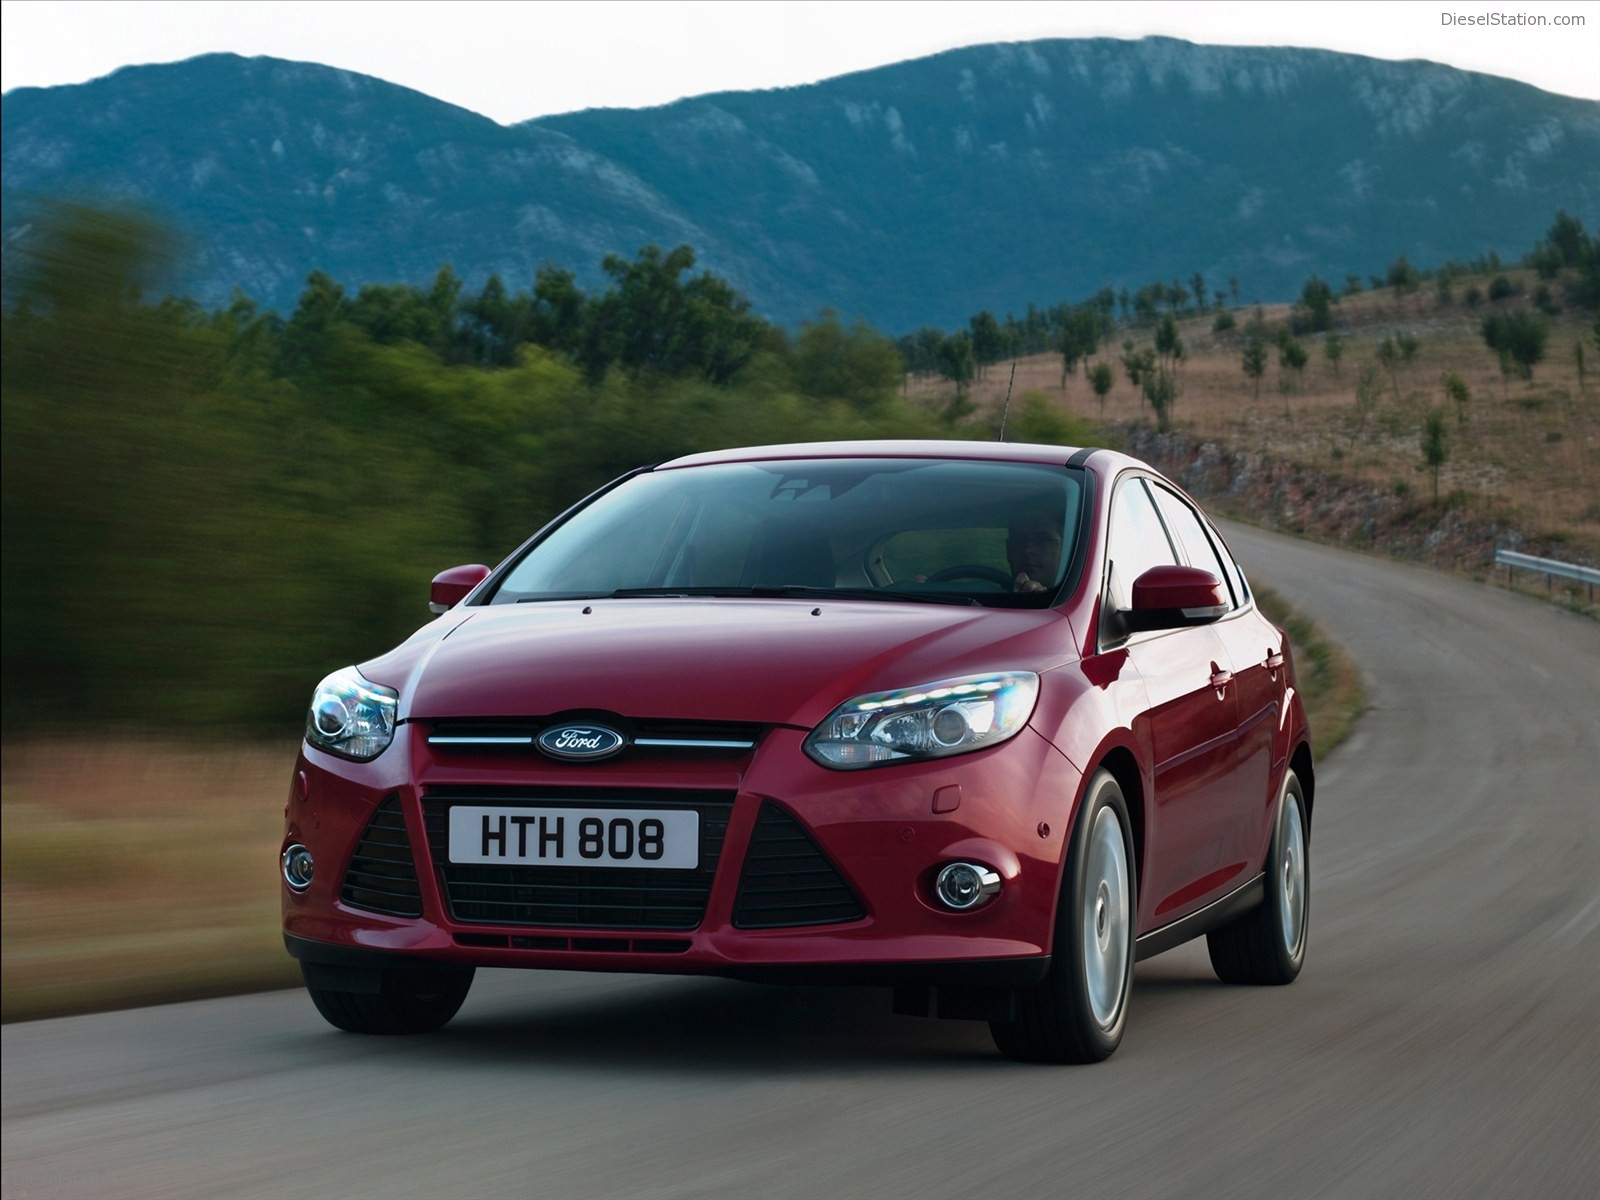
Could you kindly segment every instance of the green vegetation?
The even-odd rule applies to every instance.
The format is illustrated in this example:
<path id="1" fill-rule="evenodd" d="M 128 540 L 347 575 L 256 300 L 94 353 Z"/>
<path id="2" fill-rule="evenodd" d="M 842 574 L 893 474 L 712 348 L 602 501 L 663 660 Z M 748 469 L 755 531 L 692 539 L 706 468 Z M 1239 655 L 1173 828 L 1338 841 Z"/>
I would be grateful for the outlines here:
<path id="1" fill-rule="evenodd" d="M 971 423 L 900 399 L 901 361 L 888 338 L 826 312 L 791 335 L 751 316 L 742 298 L 714 275 L 693 273 L 692 251 L 644 249 L 636 260 L 606 259 L 607 288 L 584 295 L 563 272 L 543 271 L 532 293 L 510 294 L 494 279 L 474 296 L 445 268 L 430 287 L 365 288 L 352 298 L 328 275 L 315 274 L 287 320 L 240 300 L 216 313 L 179 300 L 151 303 L 168 244 L 160 230 L 130 217 L 67 209 L 9 282 L 16 300 L 3 315 L 5 734 L 109 726 L 159 730 L 294 729 L 310 688 L 322 673 L 391 647 L 424 621 L 427 580 L 442 567 L 497 560 L 578 497 L 639 464 L 718 446 L 847 437 L 994 436 L 989 416 Z M 1075 424 L 1063 439 L 1087 440 Z"/>
<path id="2" fill-rule="evenodd" d="M 1516 372 L 1525 380 L 1532 380 L 1534 366 L 1543 359 L 1549 332 L 1548 325 L 1538 317 L 1525 311 L 1492 313 L 1484 317 L 1481 327 L 1485 344 L 1502 356 L 1502 361 L 1514 365 Z"/>
<path id="3" fill-rule="evenodd" d="M 1439 469 L 1449 460 L 1448 429 L 1443 411 L 1430 408 L 1425 415 L 1422 432 L 1421 445 L 1424 466 L 1431 472 L 1433 502 L 1436 507 L 1439 499 Z"/>

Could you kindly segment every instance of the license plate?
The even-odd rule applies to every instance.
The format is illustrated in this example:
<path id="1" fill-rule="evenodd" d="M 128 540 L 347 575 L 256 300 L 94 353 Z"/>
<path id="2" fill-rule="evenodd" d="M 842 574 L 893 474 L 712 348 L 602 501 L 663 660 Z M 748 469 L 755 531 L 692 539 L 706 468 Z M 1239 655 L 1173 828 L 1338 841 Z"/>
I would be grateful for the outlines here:
<path id="1" fill-rule="evenodd" d="M 698 866 L 699 813 L 692 810 L 648 810 L 471 806 L 458 805 L 450 808 L 449 861 L 474 864 L 693 869 Z"/>

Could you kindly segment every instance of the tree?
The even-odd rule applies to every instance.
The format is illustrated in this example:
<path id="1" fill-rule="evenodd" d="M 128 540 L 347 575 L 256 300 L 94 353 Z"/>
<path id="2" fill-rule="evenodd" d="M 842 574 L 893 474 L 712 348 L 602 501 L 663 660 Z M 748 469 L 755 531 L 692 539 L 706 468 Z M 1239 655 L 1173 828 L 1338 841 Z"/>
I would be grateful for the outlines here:
<path id="1" fill-rule="evenodd" d="M 1268 354 L 1265 342 L 1258 336 L 1252 336 L 1242 355 L 1242 366 L 1246 375 L 1254 381 L 1254 399 L 1259 400 L 1260 382 L 1265 372 L 1268 360 Z"/>
<path id="2" fill-rule="evenodd" d="M 585 294 L 577 287 L 574 273 L 545 265 L 536 274 L 530 317 L 529 338 L 533 341 L 552 350 L 574 356 L 580 348 L 587 300 Z"/>
<path id="3" fill-rule="evenodd" d="M 1396 398 L 1399 399 L 1397 372 L 1400 356 L 1400 348 L 1395 338 L 1391 335 L 1386 335 L 1375 351 L 1378 360 L 1389 373 Z"/>
<path id="4" fill-rule="evenodd" d="M 987 310 L 983 310 L 969 318 L 973 354 L 980 373 L 1002 357 L 1005 349 L 1001 327 L 992 313 Z"/>
<path id="5" fill-rule="evenodd" d="M 1095 351 L 1099 344 L 1100 330 L 1100 319 L 1096 310 L 1088 306 L 1078 306 L 1068 310 L 1063 320 L 1058 341 L 1058 349 L 1062 357 L 1062 390 L 1065 390 L 1068 375 L 1076 372 L 1077 363 Z"/>
<path id="6" fill-rule="evenodd" d="M 1424 465 L 1431 471 L 1432 479 L 1433 503 L 1438 505 L 1439 476 L 1440 468 L 1449 458 L 1448 433 L 1443 411 L 1431 408 L 1425 416 L 1421 443 Z"/>
<path id="7" fill-rule="evenodd" d="M 1196 299 L 1197 306 L 1202 314 L 1206 309 L 1207 290 L 1203 273 L 1196 271 L 1191 278 L 1190 283 L 1191 290 Z"/>
<path id="8" fill-rule="evenodd" d="M 1174 318 L 1170 312 L 1164 315 L 1156 330 L 1154 339 L 1156 352 L 1161 361 L 1162 369 L 1175 375 L 1178 363 L 1184 358 L 1185 349 Z"/>
<path id="9" fill-rule="evenodd" d="M 1133 306 L 1136 322 L 1142 325 L 1154 323 L 1162 300 L 1165 295 L 1165 285 L 1160 283 L 1144 285 L 1138 289 L 1133 298 Z"/>
<path id="10" fill-rule="evenodd" d="M 1545 322 L 1525 311 L 1490 313 L 1483 318 L 1482 333 L 1487 346 L 1515 365 L 1522 378 L 1531 381 L 1534 366 L 1543 359 L 1549 330 Z"/>
<path id="11" fill-rule="evenodd" d="M 1343 355 L 1345 347 L 1344 339 L 1337 332 L 1329 332 L 1324 341 L 1324 353 L 1337 378 L 1340 372 L 1340 361 Z"/>
<path id="12" fill-rule="evenodd" d="M 1312 275 L 1304 284 L 1298 305 L 1304 310 L 1297 323 L 1296 332 L 1325 332 L 1332 326 L 1331 306 L 1336 301 L 1331 287 L 1317 275 Z"/>
<path id="13" fill-rule="evenodd" d="M 1393 289 L 1396 299 L 1415 291 L 1419 282 L 1419 276 L 1403 253 L 1389 265 L 1386 275 L 1386 283 Z"/>
<path id="14" fill-rule="evenodd" d="M 1092 388 L 1099 401 L 1100 414 L 1102 421 L 1104 418 L 1105 400 L 1114 383 L 1114 372 L 1109 364 L 1103 361 L 1096 364 L 1089 376 Z"/>
<path id="15" fill-rule="evenodd" d="M 1286 336 L 1279 342 L 1279 363 L 1281 372 L 1286 371 L 1292 373 L 1293 387 L 1289 386 L 1286 378 L 1281 378 L 1281 387 L 1285 400 L 1285 415 L 1289 416 L 1288 396 L 1293 389 L 1298 386 L 1309 357 L 1303 345 L 1292 336 Z"/>
<path id="16" fill-rule="evenodd" d="M 695 265 L 695 252 L 685 244 L 664 255 L 657 246 L 648 245 L 631 262 L 613 253 L 604 259 L 601 266 L 613 281 L 604 294 L 588 306 L 580 356 L 591 381 L 598 381 L 613 361 L 633 375 L 648 373 L 667 376 L 697 374 L 714 383 L 725 383 L 765 344 L 770 327 L 749 311 L 749 302 L 727 282 L 707 272 L 684 281 L 681 277 Z"/>
<path id="17" fill-rule="evenodd" d="M 1563 266 L 1575 267 L 1581 265 L 1589 249 L 1582 222 L 1560 209 L 1546 235 L 1546 240 Z"/>
<path id="18" fill-rule="evenodd" d="M 1131 386 L 1140 387 L 1145 376 L 1155 368 L 1156 359 L 1154 351 L 1148 347 L 1136 348 L 1132 340 L 1123 342 L 1123 351 L 1121 361 Z"/>
<path id="19" fill-rule="evenodd" d="M 1408 366 L 1412 363 L 1418 351 L 1420 344 L 1418 339 L 1409 332 L 1401 331 L 1396 337 L 1396 341 L 1400 354 L 1402 364 Z"/>
<path id="20" fill-rule="evenodd" d="M 1142 387 L 1145 399 L 1150 403 L 1156 414 L 1159 432 L 1168 432 L 1171 427 L 1171 416 L 1178 390 L 1174 376 L 1162 366 L 1144 375 Z"/>
<path id="21" fill-rule="evenodd" d="M 962 330 L 946 338 L 940 343 L 937 354 L 937 369 L 942 376 L 956 384 L 958 398 L 965 396 L 967 387 L 974 377 L 975 361 L 971 339 L 966 331 Z"/>
<path id="22" fill-rule="evenodd" d="M 1368 363 L 1363 368 L 1357 382 L 1355 396 L 1355 401 L 1357 420 L 1352 440 L 1352 446 L 1363 433 L 1368 416 L 1375 409 L 1381 390 L 1382 374 L 1374 363 Z"/>
<path id="23" fill-rule="evenodd" d="M 1458 425 L 1466 425 L 1466 408 L 1471 396 L 1469 387 L 1458 373 L 1451 371 L 1443 375 L 1443 387 L 1447 400 L 1455 405 L 1458 417 Z"/>
<path id="24" fill-rule="evenodd" d="M 902 373 L 902 361 L 894 343 L 859 319 L 846 328 L 833 309 L 825 309 L 815 321 L 801 324 L 789 353 L 790 371 L 799 392 L 806 397 L 822 400 L 840 400 L 863 412 L 882 411 L 893 396 Z"/>

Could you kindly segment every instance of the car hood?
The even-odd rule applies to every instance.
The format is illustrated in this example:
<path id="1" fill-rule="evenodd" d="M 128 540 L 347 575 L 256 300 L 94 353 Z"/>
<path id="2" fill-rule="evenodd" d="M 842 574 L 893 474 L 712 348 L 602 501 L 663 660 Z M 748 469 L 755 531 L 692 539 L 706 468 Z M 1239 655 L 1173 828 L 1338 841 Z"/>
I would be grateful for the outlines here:
<path id="1" fill-rule="evenodd" d="M 1065 619 L 1054 610 L 1000 610 L 961 606 L 770 599 L 652 598 L 491 606 L 458 611 L 422 631 L 398 651 L 361 667 L 369 679 L 400 689 L 400 719 L 537 716 L 574 711 L 600 711 L 641 718 L 739 721 L 812 727 L 842 702 L 857 694 L 998 669 L 1046 670 L 1072 657 L 1073 637 Z"/>

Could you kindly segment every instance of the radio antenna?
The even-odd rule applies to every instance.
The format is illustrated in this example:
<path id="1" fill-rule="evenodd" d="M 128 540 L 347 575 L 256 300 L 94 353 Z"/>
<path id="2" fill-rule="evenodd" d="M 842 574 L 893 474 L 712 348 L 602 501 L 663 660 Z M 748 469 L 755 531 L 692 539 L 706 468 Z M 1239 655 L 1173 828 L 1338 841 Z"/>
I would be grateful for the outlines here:
<path id="1" fill-rule="evenodd" d="M 1012 364 L 1008 386 L 1002 414 L 1002 420 L 999 433 L 999 441 L 1003 442 L 1006 424 L 1015 376 L 1016 364 L 1015 359 Z"/>

